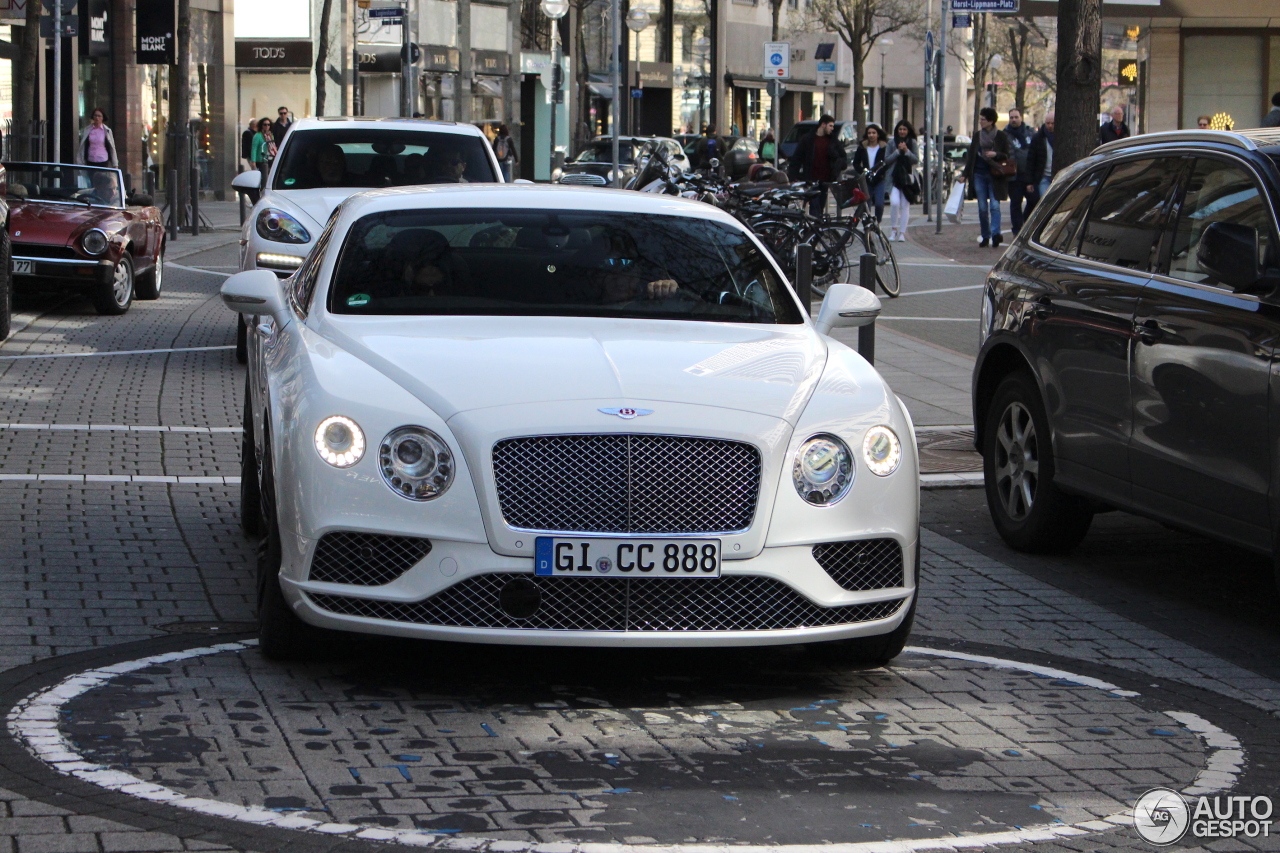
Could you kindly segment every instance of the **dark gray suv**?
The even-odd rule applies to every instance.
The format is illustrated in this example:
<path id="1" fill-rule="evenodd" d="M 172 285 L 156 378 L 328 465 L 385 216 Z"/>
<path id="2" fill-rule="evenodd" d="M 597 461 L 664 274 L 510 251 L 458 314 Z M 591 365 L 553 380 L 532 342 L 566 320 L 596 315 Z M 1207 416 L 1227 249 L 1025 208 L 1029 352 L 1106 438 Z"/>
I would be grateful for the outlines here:
<path id="1" fill-rule="evenodd" d="M 1001 536 L 1016 549 L 1037 552 L 1068 550 L 1083 538 L 1096 511 L 1119 507 L 1271 555 L 1280 552 L 1280 421 L 1280 260 L 1277 217 L 1280 188 L 1280 129 L 1239 132 L 1183 131 L 1143 135 L 1104 145 L 1060 174 L 1032 217 L 988 276 L 981 308 L 982 345 L 973 376 L 974 419 L 990 512 Z"/>

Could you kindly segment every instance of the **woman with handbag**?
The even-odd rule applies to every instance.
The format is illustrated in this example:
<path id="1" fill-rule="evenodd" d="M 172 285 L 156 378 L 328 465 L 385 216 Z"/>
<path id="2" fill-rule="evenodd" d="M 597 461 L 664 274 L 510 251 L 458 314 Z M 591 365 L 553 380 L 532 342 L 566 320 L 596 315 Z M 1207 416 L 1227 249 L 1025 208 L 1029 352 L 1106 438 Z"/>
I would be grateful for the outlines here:
<path id="1" fill-rule="evenodd" d="M 977 200 L 981 233 L 980 247 L 999 246 L 1002 241 L 999 203 L 1008 199 L 1007 181 L 1016 175 L 1017 169 L 1008 137 L 1003 131 L 996 128 L 997 112 L 988 106 L 980 111 L 978 133 L 973 137 L 967 157 L 964 175 L 968 188 L 968 197 Z"/>
<path id="2" fill-rule="evenodd" d="M 919 161 L 915 131 L 911 124 L 903 118 L 895 127 L 884 162 L 890 174 L 890 241 L 905 241 L 907 232 L 911 205 L 918 200 L 918 187 L 915 182 L 914 167 Z"/>
<path id="3" fill-rule="evenodd" d="M 853 160 L 853 168 L 855 172 L 869 172 L 884 164 L 887 150 L 887 146 L 882 129 L 872 122 L 866 126 L 861 143 L 855 152 Z M 870 183 L 869 187 L 877 221 L 882 220 L 885 200 L 885 171 L 881 170 L 875 182 Z"/>

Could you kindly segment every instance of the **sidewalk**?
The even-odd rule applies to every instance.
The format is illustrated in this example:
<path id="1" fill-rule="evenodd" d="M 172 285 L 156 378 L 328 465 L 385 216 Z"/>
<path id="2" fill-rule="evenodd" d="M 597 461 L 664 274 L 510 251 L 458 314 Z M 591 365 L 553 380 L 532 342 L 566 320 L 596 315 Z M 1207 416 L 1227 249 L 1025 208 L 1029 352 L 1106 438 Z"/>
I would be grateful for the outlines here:
<path id="1" fill-rule="evenodd" d="M 176 238 L 170 238 L 166 247 L 165 256 L 168 261 L 177 261 L 185 257 L 204 251 L 237 242 L 239 238 L 240 229 L 239 206 L 236 201 L 205 201 L 201 200 L 199 210 L 203 219 L 212 224 L 212 229 L 202 221 L 199 236 L 193 236 L 185 230 L 180 232 Z M 156 201 L 162 203 L 163 197 Z"/>

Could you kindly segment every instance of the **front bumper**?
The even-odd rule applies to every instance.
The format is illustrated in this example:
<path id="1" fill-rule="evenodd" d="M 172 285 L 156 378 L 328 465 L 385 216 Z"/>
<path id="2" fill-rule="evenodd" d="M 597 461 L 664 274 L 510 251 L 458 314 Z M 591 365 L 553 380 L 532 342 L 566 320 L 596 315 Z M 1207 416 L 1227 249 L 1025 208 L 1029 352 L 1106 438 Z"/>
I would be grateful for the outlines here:
<path id="1" fill-rule="evenodd" d="M 43 281 L 80 282 L 87 284 L 101 284 L 111 281 L 115 264 L 110 260 L 105 258 L 96 260 L 82 259 L 54 259 L 43 257 L 15 254 L 12 259 L 17 267 L 17 262 L 30 262 L 32 273 L 15 273 L 14 278 L 15 284 L 38 279 Z"/>
<path id="2" fill-rule="evenodd" d="M 439 541 L 414 566 L 389 584 L 369 586 L 290 579 L 308 576 L 307 572 L 282 572 L 284 594 L 297 614 L 310 624 L 343 631 L 483 643 L 615 647 L 776 645 L 878 635 L 894 630 L 904 619 L 916 587 L 917 539 L 884 534 L 879 539 L 893 541 L 899 548 L 902 572 L 892 586 L 854 591 L 843 588 L 816 562 L 811 546 L 770 547 L 751 559 L 725 560 L 720 578 L 535 578 L 531 559 L 499 555 L 483 544 Z M 505 593 L 510 586 L 537 598 L 536 610 L 513 615 Z M 316 552 L 316 542 L 292 536 L 286 551 L 309 563 Z"/>

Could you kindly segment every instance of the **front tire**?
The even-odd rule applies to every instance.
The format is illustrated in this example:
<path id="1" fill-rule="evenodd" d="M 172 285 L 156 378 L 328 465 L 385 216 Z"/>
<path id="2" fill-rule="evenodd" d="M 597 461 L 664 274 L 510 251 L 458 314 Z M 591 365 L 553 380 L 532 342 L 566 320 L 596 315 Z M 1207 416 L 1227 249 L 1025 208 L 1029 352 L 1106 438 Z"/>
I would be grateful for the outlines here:
<path id="1" fill-rule="evenodd" d="M 242 315 L 238 315 L 236 320 L 237 326 L 235 352 L 237 362 L 241 364 L 246 364 L 248 359 L 247 350 L 247 324 Z"/>
<path id="2" fill-rule="evenodd" d="M 1093 510 L 1085 499 L 1063 492 L 1054 483 L 1055 465 L 1049 423 L 1034 379 L 1024 371 L 1006 376 L 997 388 L 987 411 L 982 449 L 986 496 L 993 523 L 1002 538 L 1016 550 L 1032 553 L 1059 553 L 1071 550 L 1083 539 L 1092 521 Z"/>
<path id="3" fill-rule="evenodd" d="M 134 284 L 134 270 L 132 256 L 125 252 L 116 264 L 112 276 L 107 282 L 97 285 L 94 295 L 94 301 L 97 312 L 102 315 L 121 315 L 127 312 L 131 306 L 135 295 Z"/>
<path id="4" fill-rule="evenodd" d="M 153 268 L 146 273 L 138 276 L 136 286 L 136 297 L 140 300 L 157 300 L 161 294 L 163 283 L 163 270 L 165 246 L 162 244 Z"/>
<path id="5" fill-rule="evenodd" d="M 280 584 L 280 571 L 282 564 L 282 546 L 279 528 L 271 456 L 269 450 L 259 462 L 262 471 L 261 488 L 261 511 L 264 534 L 258 548 L 257 573 L 259 636 L 259 649 L 266 659 L 279 661 L 302 660 L 313 657 L 324 648 L 331 633 L 303 622 L 293 611 L 286 600 Z M 264 437 L 264 447 L 269 447 L 269 441 Z"/>
<path id="6" fill-rule="evenodd" d="M 247 538 L 260 538 L 265 532 L 263 521 L 260 475 L 253 432 L 253 422 L 249 383 L 246 378 L 243 426 L 240 495 L 240 522 L 242 531 Z"/>

